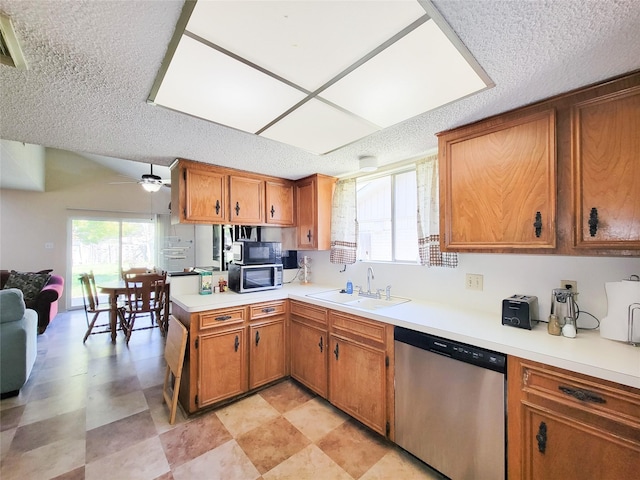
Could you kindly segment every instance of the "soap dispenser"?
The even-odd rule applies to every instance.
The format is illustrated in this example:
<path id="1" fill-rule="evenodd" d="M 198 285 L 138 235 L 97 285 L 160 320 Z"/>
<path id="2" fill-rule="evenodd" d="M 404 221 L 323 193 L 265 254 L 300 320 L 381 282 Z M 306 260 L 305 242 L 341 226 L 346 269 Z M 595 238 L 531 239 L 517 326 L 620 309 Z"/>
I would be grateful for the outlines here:
<path id="1" fill-rule="evenodd" d="M 352 294 L 353 292 L 353 285 L 351 281 L 352 280 L 348 280 L 346 284 L 346 293 L 348 294 Z"/>

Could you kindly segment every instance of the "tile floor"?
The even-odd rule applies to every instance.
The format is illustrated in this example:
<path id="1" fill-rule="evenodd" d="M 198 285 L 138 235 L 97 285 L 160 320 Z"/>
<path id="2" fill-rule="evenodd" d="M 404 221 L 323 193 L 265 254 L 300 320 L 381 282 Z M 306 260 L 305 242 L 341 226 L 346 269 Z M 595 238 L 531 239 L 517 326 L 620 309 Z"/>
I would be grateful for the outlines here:
<path id="1" fill-rule="evenodd" d="M 168 409 L 162 402 L 161 392 L 165 365 L 163 358 L 163 340 L 157 329 L 134 331 L 129 347 L 125 346 L 123 334 L 119 332 L 116 345 L 112 345 L 107 335 L 92 335 L 83 346 L 82 339 L 86 325 L 83 311 L 60 313 L 44 334 L 38 337 L 38 357 L 30 378 L 17 397 L 0 401 L 0 479 L 101 479 L 176 479 L 229 479 L 233 480 L 318 479 L 336 480 L 347 479 L 443 479 L 426 466 L 289 379 L 227 406 L 187 419 L 179 410 L 175 425 L 168 425 Z"/>

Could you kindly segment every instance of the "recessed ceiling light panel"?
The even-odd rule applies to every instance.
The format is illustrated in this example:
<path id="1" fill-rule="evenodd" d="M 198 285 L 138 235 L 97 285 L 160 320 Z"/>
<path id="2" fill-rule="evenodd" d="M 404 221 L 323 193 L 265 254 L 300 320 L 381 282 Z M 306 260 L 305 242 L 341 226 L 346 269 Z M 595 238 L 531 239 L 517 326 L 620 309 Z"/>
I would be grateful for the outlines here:
<path id="1" fill-rule="evenodd" d="M 486 85 L 433 20 L 429 20 L 322 92 L 320 96 L 346 109 L 383 127 L 390 126 L 485 88 Z"/>
<path id="2" fill-rule="evenodd" d="M 378 128 L 354 116 L 341 111 L 316 99 L 312 99 L 261 133 L 262 136 L 301 148 L 307 151 L 317 154 L 323 154 L 362 138 L 378 130 Z"/>
<path id="3" fill-rule="evenodd" d="M 225 49 L 310 91 L 317 89 L 417 19 L 425 15 L 425 11 L 417 1 L 397 0 L 377 1 L 240 1 L 232 2 L 198 1 L 187 25 L 187 30 Z"/>
<path id="4" fill-rule="evenodd" d="M 255 133 L 304 98 L 303 93 L 239 61 L 188 37 L 183 36 L 178 46 L 155 99 L 155 103 L 170 108 L 245 131 Z"/>

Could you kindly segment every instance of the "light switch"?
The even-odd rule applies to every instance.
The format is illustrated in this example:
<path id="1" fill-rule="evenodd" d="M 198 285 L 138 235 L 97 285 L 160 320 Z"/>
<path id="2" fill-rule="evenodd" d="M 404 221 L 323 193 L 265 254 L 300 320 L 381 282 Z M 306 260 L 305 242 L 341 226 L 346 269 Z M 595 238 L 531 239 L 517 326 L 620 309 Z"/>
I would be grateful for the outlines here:
<path id="1" fill-rule="evenodd" d="M 46 242 L 45 245 L 45 249 L 53 249 L 54 247 L 54 246 L 53 242 Z"/>

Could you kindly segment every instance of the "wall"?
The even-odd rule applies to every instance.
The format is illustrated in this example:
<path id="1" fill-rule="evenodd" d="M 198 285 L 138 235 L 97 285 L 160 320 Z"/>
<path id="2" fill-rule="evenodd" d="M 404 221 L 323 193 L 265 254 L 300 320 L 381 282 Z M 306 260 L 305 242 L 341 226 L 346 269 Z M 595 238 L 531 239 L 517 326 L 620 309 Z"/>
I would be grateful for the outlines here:
<path id="1" fill-rule="evenodd" d="M 329 263 L 329 252 L 308 252 L 298 251 L 298 256 L 307 255 L 312 259 L 311 282 L 326 284 L 335 288 L 343 288 L 349 278 L 356 285 L 366 286 L 367 266 L 373 266 L 375 278 L 372 282 L 372 288 L 383 288 L 392 284 L 392 295 L 410 297 L 424 300 L 458 305 L 495 314 L 500 322 L 502 300 L 516 293 L 538 296 L 541 316 L 546 319 L 550 310 L 552 288 L 560 288 L 560 280 L 577 280 L 579 294 L 577 300 L 580 309 L 591 313 L 600 319 L 608 313 L 604 282 L 618 281 L 633 274 L 640 274 L 640 258 L 622 257 L 576 257 L 545 255 L 477 254 L 460 254 L 459 267 L 455 269 L 422 267 L 417 265 L 405 265 L 386 263 L 358 263 L 347 266 L 346 272 L 339 273 L 343 266 Z M 465 273 L 483 274 L 484 291 L 465 290 Z M 578 326 L 592 326 L 587 315 L 583 315 Z"/>
<path id="2" fill-rule="evenodd" d="M 0 189 L 0 268 L 28 271 L 52 268 L 56 273 L 65 275 L 69 268 L 68 240 L 67 235 L 69 214 L 73 209 L 141 213 L 168 213 L 171 192 L 166 187 L 153 194 L 145 193 L 138 184 L 111 185 L 110 182 L 122 182 L 128 180 L 108 169 L 73 153 L 52 149 L 46 149 L 46 183 L 44 192 Z M 66 295 L 60 303 L 60 310 L 66 310 Z M 44 248 L 47 243 L 52 244 L 52 248 Z"/>

